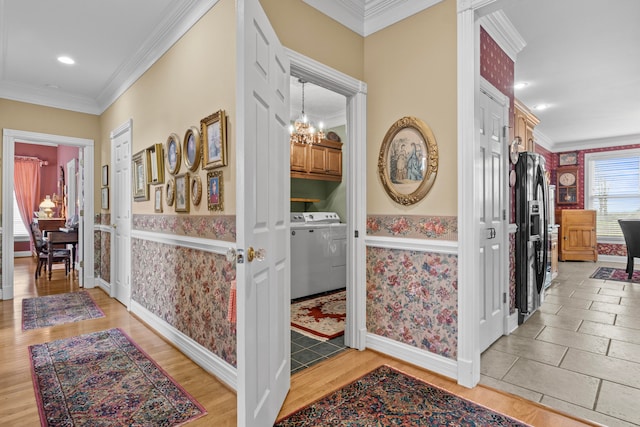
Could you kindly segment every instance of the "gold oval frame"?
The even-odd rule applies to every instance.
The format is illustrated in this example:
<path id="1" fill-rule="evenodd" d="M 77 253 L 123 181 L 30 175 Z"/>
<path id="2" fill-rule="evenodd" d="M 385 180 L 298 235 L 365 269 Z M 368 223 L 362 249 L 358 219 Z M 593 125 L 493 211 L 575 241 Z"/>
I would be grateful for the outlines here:
<path id="1" fill-rule="evenodd" d="M 198 206 L 200 203 L 202 195 L 202 182 L 200 176 L 194 175 L 191 181 L 191 194 L 192 202 L 194 206 Z"/>
<path id="2" fill-rule="evenodd" d="M 201 155 L 201 137 L 199 129 L 197 127 L 191 126 L 186 132 L 183 141 L 184 162 L 188 170 L 193 172 L 197 170 L 200 161 Z M 194 145 L 192 149 L 189 146 L 192 136 Z M 190 159 L 190 154 L 193 148 L 193 160 Z"/>
<path id="3" fill-rule="evenodd" d="M 416 117 L 403 117 L 395 122 L 389 129 L 384 138 L 378 160 L 378 171 L 380 179 L 386 192 L 395 202 L 405 206 L 412 205 L 423 199 L 432 187 L 437 174 L 439 157 L 437 143 L 431 130 L 426 123 Z M 413 157 L 419 162 L 418 169 L 409 166 L 410 161 L 415 167 L 416 163 Z M 407 154 L 406 149 L 409 145 L 412 154 Z"/>
<path id="4" fill-rule="evenodd" d="M 167 181 L 166 186 L 166 201 L 168 206 L 172 206 L 174 202 L 175 198 L 175 182 L 173 178 L 169 178 Z"/>
<path id="5" fill-rule="evenodd" d="M 180 169 L 181 164 L 182 160 L 181 151 L 181 145 L 180 140 L 178 135 L 172 132 L 167 139 L 165 143 L 165 156 L 164 154 L 166 167 L 168 172 L 173 175 L 177 174 Z M 170 152 L 172 146 L 175 146 L 175 154 L 176 158 L 174 167 L 172 169 L 170 160 L 171 150 Z"/>

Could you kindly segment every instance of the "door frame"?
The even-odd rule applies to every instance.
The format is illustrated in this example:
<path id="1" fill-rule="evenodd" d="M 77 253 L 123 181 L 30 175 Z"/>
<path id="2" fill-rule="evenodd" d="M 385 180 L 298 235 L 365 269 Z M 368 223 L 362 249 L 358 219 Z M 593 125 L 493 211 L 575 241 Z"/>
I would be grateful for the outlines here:
<path id="1" fill-rule="evenodd" d="M 3 129 L 2 194 L 2 287 L 0 291 L 0 300 L 13 299 L 14 293 L 14 271 L 13 267 L 14 259 L 13 214 L 12 188 L 14 169 L 15 143 L 22 143 L 53 146 L 64 145 L 78 147 L 83 150 L 85 166 L 84 193 L 85 200 L 84 209 L 85 232 L 83 238 L 84 253 L 80 255 L 80 261 L 83 262 L 84 288 L 94 288 L 94 252 L 86 248 L 94 248 L 94 140 L 67 136 L 40 133 L 9 129 Z"/>
<path id="2" fill-rule="evenodd" d="M 343 160 L 347 165 L 343 178 L 346 182 L 347 216 L 347 259 L 346 263 L 347 277 L 347 310 L 345 336 L 345 345 L 363 351 L 366 346 L 366 247 L 365 243 L 366 227 L 366 107 L 367 87 L 365 83 L 290 49 L 284 48 L 290 60 L 290 74 L 345 96 L 347 100 L 347 137 L 346 152 L 343 150 Z"/>

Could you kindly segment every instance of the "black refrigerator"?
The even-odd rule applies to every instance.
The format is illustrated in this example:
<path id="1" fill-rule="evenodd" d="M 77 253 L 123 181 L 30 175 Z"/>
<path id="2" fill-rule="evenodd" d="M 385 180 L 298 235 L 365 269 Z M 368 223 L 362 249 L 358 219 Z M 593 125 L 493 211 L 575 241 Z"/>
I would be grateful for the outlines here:
<path id="1" fill-rule="evenodd" d="M 549 238 L 548 225 L 549 213 L 548 184 L 545 172 L 545 158 L 538 154 L 527 152 L 521 152 L 516 167 L 516 188 L 515 192 L 516 210 L 516 222 L 517 226 L 515 255 L 516 259 L 516 306 L 519 310 L 518 323 L 522 324 L 540 307 L 543 297 L 545 278 L 547 271 L 548 244 Z"/>

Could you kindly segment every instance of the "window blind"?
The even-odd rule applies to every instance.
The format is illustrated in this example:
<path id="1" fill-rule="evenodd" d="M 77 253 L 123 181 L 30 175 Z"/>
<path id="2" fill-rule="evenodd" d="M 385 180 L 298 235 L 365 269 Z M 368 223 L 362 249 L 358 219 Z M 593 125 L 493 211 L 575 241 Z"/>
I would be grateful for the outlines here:
<path id="1" fill-rule="evenodd" d="M 20 240 L 28 239 L 29 235 L 29 231 L 28 231 L 21 218 L 15 194 L 15 190 L 13 193 L 13 232 L 14 238 L 23 238 Z"/>

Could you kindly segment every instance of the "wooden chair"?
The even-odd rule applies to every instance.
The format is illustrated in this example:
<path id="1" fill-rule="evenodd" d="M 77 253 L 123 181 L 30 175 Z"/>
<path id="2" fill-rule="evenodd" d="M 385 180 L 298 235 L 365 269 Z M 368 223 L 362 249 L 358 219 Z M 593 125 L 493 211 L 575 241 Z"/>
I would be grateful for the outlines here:
<path id="1" fill-rule="evenodd" d="M 33 222 L 31 225 L 31 233 L 36 251 L 37 263 L 35 274 L 35 278 L 38 279 L 41 275 L 43 266 L 46 274 L 49 257 L 48 247 L 39 228 L 37 223 Z M 53 248 L 52 263 L 65 263 L 65 276 L 67 276 L 70 270 L 71 260 L 71 250 L 59 248 Z"/>
<path id="2" fill-rule="evenodd" d="M 634 271 L 634 258 L 640 257 L 640 220 L 618 220 L 624 236 L 627 249 L 627 262 L 626 271 L 628 274 L 628 279 L 631 279 Z"/>

